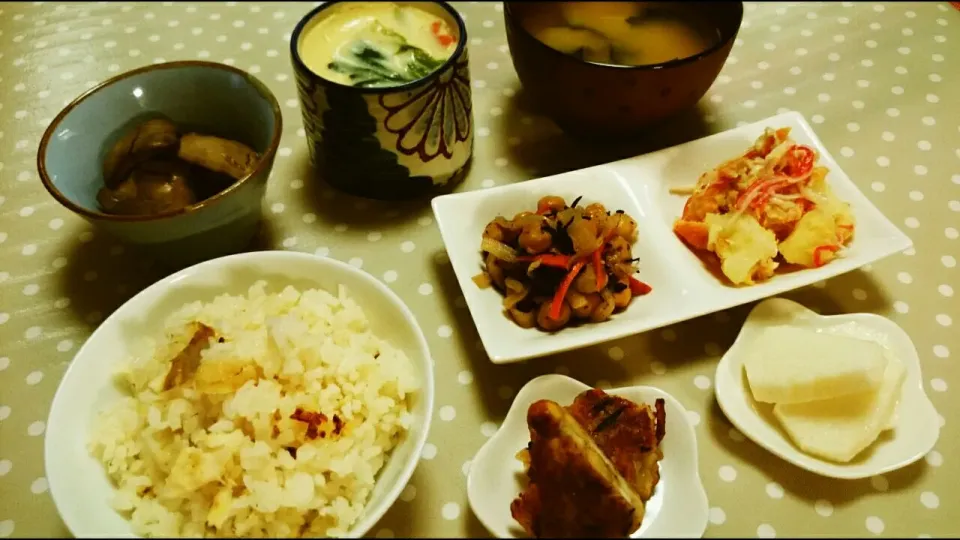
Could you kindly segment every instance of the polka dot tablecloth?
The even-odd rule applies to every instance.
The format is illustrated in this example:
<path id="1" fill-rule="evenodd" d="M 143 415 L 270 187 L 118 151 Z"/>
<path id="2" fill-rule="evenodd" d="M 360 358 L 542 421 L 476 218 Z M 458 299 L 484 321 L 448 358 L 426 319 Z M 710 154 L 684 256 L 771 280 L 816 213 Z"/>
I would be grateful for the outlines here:
<path id="1" fill-rule="evenodd" d="M 848 173 L 879 208 L 913 238 L 915 249 L 863 269 L 787 295 L 822 313 L 873 312 L 891 317 L 912 336 L 921 357 L 925 387 L 941 415 L 942 432 L 937 447 L 912 467 L 861 481 L 836 481 L 800 471 L 747 440 L 722 416 L 712 393 L 712 376 L 719 357 L 732 342 L 750 305 L 604 345 L 512 366 L 492 366 L 480 347 L 427 202 L 415 203 L 411 212 L 387 221 L 364 221 L 382 207 L 312 183 L 287 48 L 291 30 L 311 4 L 195 3 L 0 3 L 0 536 L 55 536 L 67 534 L 49 495 L 43 460 L 44 423 L 56 386 L 75 352 L 101 320 L 124 301 L 164 274 L 56 203 L 41 186 L 34 165 L 39 138 L 53 116 L 80 92 L 113 75 L 151 62 L 192 58 L 220 61 L 252 72 L 270 87 L 283 107 L 285 131 L 265 202 L 266 227 L 263 240 L 271 248 L 306 251 L 344 260 L 382 279 L 409 304 L 426 331 L 436 361 L 437 397 L 434 426 L 415 474 L 395 505 L 370 534 L 378 536 L 487 536 L 467 505 L 465 485 L 472 455 L 495 432 L 517 390 L 532 377 L 549 372 L 564 373 L 601 387 L 641 384 L 657 385 L 682 400 L 697 426 L 701 472 L 710 500 L 708 536 L 874 535 L 900 537 L 957 535 L 960 523 L 948 509 L 960 507 L 959 393 L 957 319 L 960 195 L 960 13 L 948 3 L 748 3 L 741 32 L 722 73 L 695 112 L 645 140 L 598 147 L 568 139 L 525 100 L 509 59 L 500 3 L 457 3 L 469 26 L 476 125 L 475 161 L 462 190 L 481 189 L 625 157 L 691 138 L 691 124 L 711 133 L 793 109 L 803 112 Z"/>

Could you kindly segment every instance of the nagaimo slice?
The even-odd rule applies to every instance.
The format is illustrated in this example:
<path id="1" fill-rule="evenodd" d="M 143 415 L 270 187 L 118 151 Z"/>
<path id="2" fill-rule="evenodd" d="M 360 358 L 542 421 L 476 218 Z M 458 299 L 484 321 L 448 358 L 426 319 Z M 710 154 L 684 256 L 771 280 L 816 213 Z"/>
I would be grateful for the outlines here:
<path id="1" fill-rule="evenodd" d="M 788 405 L 778 404 L 773 407 L 774 415 L 797 446 L 804 452 L 836 462 L 845 463 L 850 461 L 876 440 L 881 432 L 885 430 L 895 412 L 905 375 L 905 369 L 898 359 L 889 359 L 879 389 L 826 400 Z"/>
<path id="2" fill-rule="evenodd" d="M 874 390 L 879 387 L 887 363 L 882 346 L 873 342 L 789 326 L 778 326 L 767 329 L 752 343 L 744 364 L 750 388 L 756 401 L 768 403 L 789 404 L 821 400 Z"/>
<path id="3" fill-rule="evenodd" d="M 889 417 L 883 427 L 883 431 L 891 430 L 895 429 L 899 421 L 899 417 L 898 408 L 899 402 L 894 407 Z"/>

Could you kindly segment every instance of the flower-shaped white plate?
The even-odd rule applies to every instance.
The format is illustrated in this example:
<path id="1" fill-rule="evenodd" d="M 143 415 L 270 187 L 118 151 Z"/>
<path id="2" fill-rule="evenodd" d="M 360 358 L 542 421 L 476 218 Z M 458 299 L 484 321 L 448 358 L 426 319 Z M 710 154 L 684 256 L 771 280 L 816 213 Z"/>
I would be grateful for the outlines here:
<path id="1" fill-rule="evenodd" d="M 510 504 L 522 490 L 521 480 L 524 470 L 522 463 L 516 459 L 516 454 L 530 442 L 526 418 L 529 406 L 539 399 L 549 399 L 568 406 L 576 396 L 591 387 L 569 377 L 550 374 L 533 379 L 519 391 L 502 425 L 477 453 L 472 461 L 468 478 L 468 498 L 473 512 L 492 534 L 500 538 L 523 538 L 527 535 L 511 515 Z M 683 405 L 672 396 L 656 388 L 645 386 L 636 386 L 606 391 L 633 401 L 652 405 L 658 397 L 665 399 L 666 433 L 661 443 L 664 456 L 660 463 L 660 480 L 647 504 L 644 518 L 639 529 L 632 536 L 636 538 L 701 537 L 705 530 L 708 517 L 707 497 L 699 475 L 696 434 Z"/>
<path id="2" fill-rule="evenodd" d="M 530 181 L 493 188 L 445 195 L 433 199 L 432 205 L 449 258 L 483 344 L 493 364 L 508 363 L 569 350 L 617 339 L 779 294 L 848 272 L 911 247 L 912 242 L 869 201 L 837 164 L 800 113 L 790 112 L 674 147 L 612 163 Z M 843 256 L 821 267 L 781 274 L 765 282 L 748 287 L 734 287 L 719 279 L 672 231 L 673 221 L 680 216 L 686 197 L 670 194 L 670 188 L 693 185 L 701 173 L 745 151 L 767 127 L 791 127 L 793 140 L 814 147 L 820 155 L 819 164 L 829 167 L 828 181 L 838 197 L 850 203 L 858 224 L 855 240 L 845 249 Z M 520 211 L 534 209 L 538 198 L 545 195 L 559 195 L 569 200 L 582 195 L 584 204 L 598 201 L 610 209 L 622 209 L 637 220 L 640 236 L 632 254 L 639 259 L 640 271 L 638 278 L 652 286 L 652 293 L 634 300 L 626 310 L 603 323 L 569 327 L 552 334 L 518 327 L 503 311 L 501 294 L 492 288 L 480 289 L 471 279 L 483 270 L 479 248 L 483 229 L 497 215 L 512 216 Z"/>
<path id="3" fill-rule="evenodd" d="M 737 339 L 720 361 L 715 376 L 715 392 L 720 407 L 731 422 L 747 437 L 774 454 L 799 467 L 824 476 L 845 479 L 864 478 L 902 468 L 920 459 L 933 448 L 938 438 L 940 426 L 937 412 L 924 391 L 918 355 L 910 337 L 895 323 L 878 315 L 865 313 L 822 316 L 788 299 L 774 298 L 759 303 L 748 316 Z M 794 444 L 773 415 L 771 405 L 757 402 L 753 398 L 743 371 L 743 361 L 746 345 L 767 327 L 781 325 L 800 326 L 823 332 L 874 341 L 885 347 L 904 364 L 906 375 L 897 411 L 894 429 L 882 432 L 879 438 L 852 461 L 845 464 L 836 463 L 803 453 Z"/>

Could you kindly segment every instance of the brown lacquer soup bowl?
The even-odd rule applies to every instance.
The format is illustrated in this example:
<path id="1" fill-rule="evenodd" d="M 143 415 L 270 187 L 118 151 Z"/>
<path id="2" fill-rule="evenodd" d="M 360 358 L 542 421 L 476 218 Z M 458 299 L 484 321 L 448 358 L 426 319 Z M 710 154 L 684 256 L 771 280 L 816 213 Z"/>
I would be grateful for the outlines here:
<path id="1" fill-rule="evenodd" d="M 731 50 L 743 17 L 742 2 L 689 2 L 684 6 L 715 27 L 719 35 L 717 40 L 711 47 L 696 55 L 658 64 L 627 66 L 591 62 L 553 49 L 534 37 L 520 22 L 539 9 L 540 2 L 505 2 L 504 16 L 508 44 L 513 63 L 524 90 L 529 94 L 532 102 L 567 132 L 590 136 L 616 136 L 642 133 L 647 128 L 693 106 L 702 98 L 719 74 Z"/>

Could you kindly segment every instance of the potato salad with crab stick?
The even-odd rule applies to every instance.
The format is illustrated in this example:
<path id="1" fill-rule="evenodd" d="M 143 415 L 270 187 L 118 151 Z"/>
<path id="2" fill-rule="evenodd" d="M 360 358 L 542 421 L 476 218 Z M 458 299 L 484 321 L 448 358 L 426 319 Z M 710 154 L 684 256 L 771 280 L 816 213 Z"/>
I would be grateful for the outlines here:
<path id="1" fill-rule="evenodd" d="M 521 327 L 557 331 L 576 320 L 599 322 L 609 319 L 615 311 L 625 309 L 634 297 L 648 294 L 652 288 L 633 276 L 637 271 L 637 259 L 632 258 L 631 247 L 637 238 L 637 222 L 621 210 L 610 212 L 599 202 L 580 207 L 580 196 L 568 206 L 561 196 L 545 196 L 539 200 L 535 212 L 524 211 L 509 219 L 498 215 L 483 230 L 481 246 L 486 269 L 473 279 L 481 288 L 493 285 L 506 295 L 503 304 L 509 316 Z"/>
<path id="2" fill-rule="evenodd" d="M 721 273 L 735 285 L 749 285 L 772 277 L 781 263 L 806 268 L 820 267 L 841 255 L 842 248 L 854 238 L 855 222 L 849 204 L 840 200 L 826 182 L 828 168 L 817 165 L 818 156 L 814 149 L 791 140 L 789 128 L 767 129 L 746 152 L 701 175 L 693 189 L 670 191 L 679 194 L 690 194 L 681 217 L 674 223 L 674 232 L 693 249 L 714 254 L 719 261 Z"/>

